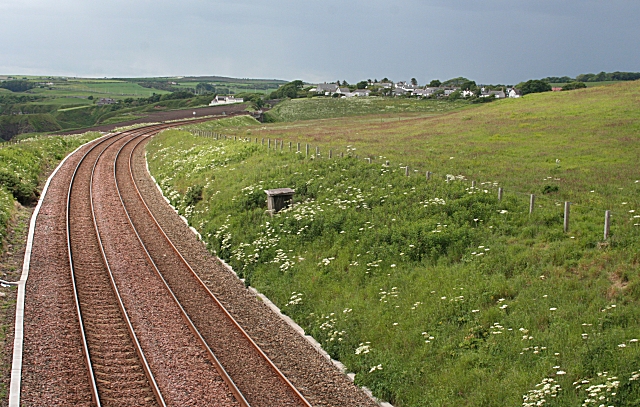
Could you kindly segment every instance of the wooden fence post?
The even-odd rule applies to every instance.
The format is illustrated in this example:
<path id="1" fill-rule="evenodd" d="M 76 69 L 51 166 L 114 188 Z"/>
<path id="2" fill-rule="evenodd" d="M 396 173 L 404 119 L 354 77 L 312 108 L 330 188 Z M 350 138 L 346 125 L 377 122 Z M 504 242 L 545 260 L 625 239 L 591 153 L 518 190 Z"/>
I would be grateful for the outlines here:
<path id="1" fill-rule="evenodd" d="M 341 158 L 344 158 L 344 152 L 341 152 L 341 156 L 340 154 Z"/>
<path id="2" fill-rule="evenodd" d="M 503 189 L 504 188 L 500 187 L 498 189 L 498 201 L 502 201 L 503 193 Z"/>
<path id="3" fill-rule="evenodd" d="M 371 162 L 372 162 L 370 157 L 367 157 L 366 159 L 369 164 L 371 164 Z"/>
<path id="4" fill-rule="evenodd" d="M 301 145 L 298 141 L 297 146 L 297 151 L 299 154 L 300 150 L 300 147 Z"/>
<path id="5" fill-rule="evenodd" d="M 408 178 L 409 174 L 409 167 L 408 164 L 405 168 L 405 176 L 407 176 Z"/>
<path id="6" fill-rule="evenodd" d="M 316 148 L 315 156 L 318 157 L 320 156 L 319 152 L 319 148 L 317 145 Z"/>
<path id="7" fill-rule="evenodd" d="M 569 224 L 570 206 L 570 202 L 565 202 L 564 205 L 564 231 L 565 233 L 569 231 Z"/>
<path id="8" fill-rule="evenodd" d="M 535 195 L 533 194 L 530 195 L 529 209 L 529 213 L 532 214 L 534 210 L 535 200 Z"/>
<path id="9" fill-rule="evenodd" d="M 264 145 L 264 138 L 261 139 L 261 144 Z"/>
<path id="10" fill-rule="evenodd" d="M 427 181 L 431 179 L 431 177 L 432 173 L 430 171 L 426 171 L 426 179 Z"/>
<path id="11" fill-rule="evenodd" d="M 604 229 L 604 240 L 607 240 L 609 236 L 610 228 L 610 210 L 606 210 L 605 212 Z"/>
<path id="12" fill-rule="evenodd" d="M 306 147 L 306 157 L 310 156 L 309 155 L 309 145 L 307 142 Z"/>
<path id="13" fill-rule="evenodd" d="M 471 186 L 473 188 L 477 187 L 476 186 L 476 181 L 472 181 Z"/>
<path id="14" fill-rule="evenodd" d="M 292 149 L 292 143 L 290 140 L 289 145 L 289 150 L 291 153 Z"/>
<path id="15" fill-rule="evenodd" d="M 332 156 L 332 151 L 330 148 L 329 153 L 329 157 L 331 160 Z"/>

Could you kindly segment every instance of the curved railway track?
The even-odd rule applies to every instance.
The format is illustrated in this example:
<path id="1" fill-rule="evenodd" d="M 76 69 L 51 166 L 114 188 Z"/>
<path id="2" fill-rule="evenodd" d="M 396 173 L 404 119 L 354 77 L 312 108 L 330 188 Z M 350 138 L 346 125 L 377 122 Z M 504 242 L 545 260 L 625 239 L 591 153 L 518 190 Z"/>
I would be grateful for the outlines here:
<path id="1" fill-rule="evenodd" d="M 136 185 L 132 170 L 132 155 L 143 139 L 123 145 L 114 160 L 114 173 L 117 191 L 133 230 L 137 236 L 157 274 L 174 300 L 180 307 L 193 332 L 207 350 L 213 363 L 219 363 L 218 370 L 242 405 L 257 407 L 262 406 L 301 406 L 310 407 L 312 406 L 251 338 L 200 279 L 166 234 L 150 210 Z"/>
<path id="2" fill-rule="evenodd" d="M 144 252 L 144 260 L 162 283 L 166 295 L 180 311 L 182 318 L 200 345 L 206 358 L 217 371 L 239 406 L 312 406 L 250 337 L 199 278 L 165 233 L 150 210 L 136 185 L 131 167 L 133 154 L 144 139 L 172 125 L 157 125 L 111 136 L 95 143 L 82 157 L 74 169 L 68 189 L 66 219 L 68 256 L 78 319 L 80 326 L 85 360 L 94 406 L 162 406 L 171 405 L 165 398 L 152 370 L 157 364 L 149 363 L 135 329 L 118 285 L 122 278 L 109 265 L 114 262 L 113 249 L 105 248 L 106 239 L 111 239 L 105 226 L 105 215 L 96 212 L 96 203 L 109 187 L 114 189 L 108 193 L 116 194 L 128 222 L 129 230 Z M 112 154 L 113 185 L 105 185 L 103 169 L 99 184 L 95 177 L 97 166 L 104 166 Z M 211 399 L 212 405 L 220 405 Z"/>
<path id="3" fill-rule="evenodd" d="M 66 225 L 70 271 L 83 346 L 83 350 L 93 401 L 96 406 L 109 405 L 133 405 L 166 406 L 154 379 L 134 331 L 109 267 L 104 258 L 104 252 L 96 227 L 92 196 L 92 187 L 95 168 L 99 159 L 107 148 L 125 136 L 115 135 L 96 144 L 81 158 L 72 175 L 67 197 Z"/>

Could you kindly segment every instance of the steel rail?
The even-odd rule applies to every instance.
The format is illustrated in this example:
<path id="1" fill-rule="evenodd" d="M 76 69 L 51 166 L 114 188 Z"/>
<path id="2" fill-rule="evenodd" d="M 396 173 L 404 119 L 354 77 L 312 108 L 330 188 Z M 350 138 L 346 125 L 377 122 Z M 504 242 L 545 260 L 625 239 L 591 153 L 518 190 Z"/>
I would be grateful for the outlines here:
<path id="1" fill-rule="evenodd" d="M 71 196 L 75 180 L 80 167 L 90 153 L 107 141 L 112 141 L 103 148 L 98 157 L 99 158 L 108 147 L 117 141 L 116 137 L 124 135 L 127 132 L 120 132 L 103 139 L 93 145 L 84 154 L 76 166 L 71 178 L 67 195 L 66 210 L 66 232 L 68 255 L 70 270 L 70 275 L 72 283 L 77 316 L 80 327 L 80 332 L 83 350 L 82 350 L 88 372 L 90 389 L 94 403 L 97 407 L 101 407 L 101 402 L 90 353 L 87 338 L 85 332 L 85 326 L 80 303 L 75 275 L 75 270 L 73 258 L 73 250 L 71 242 L 70 221 Z M 131 323 L 126 315 L 127 326 L 131 329 Z M 159 404 L 165 406 L 161 394 Z M 93 170 L 98 159 L 92 169 L 91 183 L 93 179 Z M 148 378 L 150 372 L 144 371 Z M 156 382 L 152 379 L 149 381 L 154 383 Z M 130 132 L 134 132 L 139 129 L 135 129 Z M 91 202 L 92 209 L 93 211 L 93 202 Z M 102 245 L 99 249 L 103 250 Z M 137 337 L 134 342 L 137 343 Z M 136 351 L 142 351 L 136 348 Z M 120 294 L 117 294 L 118 299 Z M 155 389 L 152 389 L 155 394 Z M 159 394 L 159 389 L 157 395 Z"/>
<path id="2" fill-rule="evenodd" d="M 105 253 L 104 248 L 97 223 L 94 206 L 93 193 L 93 182 L 95 170 L 99 160 L 106 149 L 127 136 L 125 136 L 120 139 L 113 142 L 102 151 L 100 153 L 93 165 L 89 187 L 89 196 L 93 223 L 103 261 L 107 269 L 110 283 L 117 300 L 120 309 L 126 322 L 126 325 L 134 345 L 135 350 L 142 363 L 144 372 L 158 403 L 162 407 L 166 407 L 166 403 L 148 363 L 133 327 L 119 291 L 109 263 Z M 144 129 L 142 135 L 147 134 L 148 130 Z M 140 137 L 140 135 L 136 135 L 135 137 Z"/>
<path id="3" fill-rule="evenodd" d="M 178 250 L 159 223 L 155 216 L 154 216 L 142 195 L 135 181 L 132 168 L 132 160 L 133 154 L 136 149 L 144 139 L 141 139 L 134 147 L 129 155 L 128 164 L 131 181 L 141 202 L 144 206 L 147 212 L 153 220 L 156 227 L 164 238 L 191 273 L 196 280 L 203 288 L 208 295 L 223 312 L 236 328 L 273 370 L 281 381 L 285 384 L 305 407 L 312 407 L 310 403 L 305 398 L 264 352 L 235 319 L 213 293 L 209 289 L 195 272 L 191 266 Z"/>
<path id="4" fill-rule="evenodd" d="M 251 407 L 249 403 L 244 396 L 207 343 L 172 290 L 153 259 L 137 230 L 134 225 L 129 212 L 126 208 L 118 182 L 116 173 L 117 169 L 117 161 L 123 148 L 136 139 L 131 139 L 121 147 L 114 159 L 113 167 L 115 185 L 122 207 L 131 227 L 153 268 L 156 274 L 162 282 L 168 293 L 179 309 L 182 316 L 190 330 L 194 335 L 199 343 L 203 346 L 208 357 L 211 362 L 229 388 L 231 392 L 242 407 Z M 146 138 L 139 139 L 136 146 Z"/>
<path id="5" fill-rule="evenodd" d="M 76 166 L 71 178 L 67 195 L 66 210 L 66 225 L 67 245 L 70 270 L 76 308 L 76 312 L 80 327 L 80 331 L 83 347 L 83 353 L 88 371 L 90 385 L 91 389 L 92 399 L 97 407 L 101 407 L 100 398 L 98 392 L 97 386 L 87 342 L 84 325 L 75 277 L 75 272 L 73 258 L 73 252 L 70 237 L 70 210 L 71 194 L 74 182 L 80 166 L 88 155 L 92 151 L 107 140 L 111 140 L 122 133 L 117 133 L 114 135 L 104 139 L 94 145 L 85 153 Z"/>

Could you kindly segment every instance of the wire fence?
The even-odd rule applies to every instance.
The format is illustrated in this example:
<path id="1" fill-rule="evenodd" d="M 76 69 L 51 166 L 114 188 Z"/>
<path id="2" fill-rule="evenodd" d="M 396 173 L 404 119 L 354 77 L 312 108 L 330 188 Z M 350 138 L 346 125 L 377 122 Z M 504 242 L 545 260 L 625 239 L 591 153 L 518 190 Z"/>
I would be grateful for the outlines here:
<path id="1" fill-rule="evenodd" d="M 611 236 L 612 219 L 620 219 L 619 225 L 633 226 L 636 230 L 640 231 L 640 210 L 636 215 L 636 210 L 632 208 L 626 211 L 596 207 L 574 202 L 558 200 L 544 194 L 540 195 L 505 189 L 497 186 L 495 182 L 478 182 L 474 180 L 469 180 L 463 176 L 448 174 L 440 174 L 402 164 L 399 168 L 404 169 L 405 176 L 410 177 L 417 176 L 424 177 L 425 182 L 438 177 L 448 182 L 459 181 L 470 182 L 470 188 L 488 193 L 487 187 L 497 188 L 497 200 L 502 201 L 510 197 L 522 200 L 527 200 L 529 204 L 529 215 L 543 209 L 557 210 L 558 214 L 562 216 L 563 232 L 568 233 L 572 230 L 571 226 L 573 218 L 585 219 L 591 223 L 599 216 L 602 220 L 602 240 L 607 241 Z M 320 146 L 313 146 L 308 143 L 293 142 L 282 139 L 231 136 L 213 131 L 194 129 L 188 129 L 191 133 L 197 136 L 219 140 L 228 140 L 250 142 L 264 146 L 268 151 L 281 152 L 292 152 L 298 154 L 305 154 L 305 157 L 310 159 L 348 157 L 361 159 L 370 164 L 380 160 L 382 165 L 388 167 L 392 165 L 389 160 L 381 160 L 378 155 L 365 154 L 362 158 L 348 145 L 345 150 L 335 151 L 331 148 L 324 148 L 325 154 L 323 155 Z M 629 204 L 625 201 L 623 205 Z"/>

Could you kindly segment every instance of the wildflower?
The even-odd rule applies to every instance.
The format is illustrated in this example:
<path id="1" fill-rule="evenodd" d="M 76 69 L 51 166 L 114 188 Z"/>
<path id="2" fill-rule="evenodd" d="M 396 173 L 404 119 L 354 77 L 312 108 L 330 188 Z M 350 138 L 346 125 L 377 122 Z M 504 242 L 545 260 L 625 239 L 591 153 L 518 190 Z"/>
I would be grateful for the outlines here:
<path id="1" fill-rule="evenodd" d="M 564 375 L 567 373 L 564 371 L 560 370 L 555 373 L 558 375 Z"/>
<path id="2" fill-rule="evenodd" d="M 369 353 L 370 351 L 370 342 L 365 342 L 367 343 L 360 343 L 358 348 L 356 348 L 355 353 L 356 355 Z"/>
<path id="3" fill-rule="evenodd" d="M 557 308 L 553 307 L 552 307 L 548 310 L 553 311 L 557 310 Z"/>
<path id="4" fill-rule="evenodd" d="M 624 347 L 628 346 L 624 343 L 620 344 L 619 343 L 618 347 L 622 348 L 626 348 Z"/>
<path id="5" fill-rule="evenodd" d="M 380 364 L 376 365 L 378 366 L 373 366 L 369 371 L 369 373 L 371 373 L 375 371 L 376 370 L 382 370 L 382 365 Z"/>

